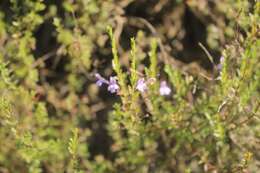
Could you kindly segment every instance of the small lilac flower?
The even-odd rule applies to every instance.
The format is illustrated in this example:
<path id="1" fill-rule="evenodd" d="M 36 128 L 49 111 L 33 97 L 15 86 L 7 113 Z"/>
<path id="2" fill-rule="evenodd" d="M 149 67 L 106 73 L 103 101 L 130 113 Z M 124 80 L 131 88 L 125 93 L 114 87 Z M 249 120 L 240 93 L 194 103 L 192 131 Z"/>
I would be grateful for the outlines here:
<path id="1" fill-rule="evenodd" d="M 96 72 L 95 77 L 98 79 L 96 83 L 98 86 L 102 86 L 104 84 L 102 83 L 109 84 L 109 81 L 108 81 L 99 74 L 97 73 Z"/>
<path id="2" fill-rule="evenodd" d="M 224 58 L 224 56 L 221 56 L 220 58 L 220 62 L 217 66 L 217 69 L 220 70 L 223 68 Z"/>
<path id="3" fill-rule="evenodd" d="M 143 91 L 147 90 L 147 85 L 144 78 L 142 78 L 137 81 L 136 89 L 140 91 L 141 92 L 145 92 Z"/>
<path id="4" fill-rule="evenodd" d="M 117 77 L 113 76 L 115 77 L 110 77 L 109 83 L 108 86 L 108 91 L 110 91 L 112 93 L 116 93 L 120 88 L 118 84 L 117 83 Z"/>
<path id="5" fill-rule="evenodd" d="M 171 89 L 170 88 L 167 84 L 166 81 L 162 81 L 160 84 L 160 88 L 159 89 L 160 95 L 164 96 L 165 95 L 169 95 L 171 93 Z"/>

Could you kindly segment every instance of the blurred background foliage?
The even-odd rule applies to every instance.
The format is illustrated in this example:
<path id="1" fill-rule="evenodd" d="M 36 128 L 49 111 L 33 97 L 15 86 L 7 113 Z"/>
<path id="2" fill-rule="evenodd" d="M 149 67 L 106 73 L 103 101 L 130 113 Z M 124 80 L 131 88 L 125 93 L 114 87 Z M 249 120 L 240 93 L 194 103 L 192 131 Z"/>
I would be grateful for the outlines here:
<path id="1" fill-rule="evenodd" d="M 124 172 L 152 173 L 183 172 L 187 173 L 196 172 L 258 172 L 260 168 L 260 140 L 259 107 L 260 75 L 260 42 L 259 37 L 260 29 L 260 3 L 256 0 L 81 0 L 64 0 L 60 1 L 44 0 L 0 0 L 0 95 L 0 173 L 14 173 L 89 172 L 93 173 Z M 117 95 L 108 93 L 104 87 L 98 88 L 95 84 L 95 72 L 107 77 L 118 74 L 120 86 L 125 86 L 123 94 Z M 157 78 L 156 83 L 150 87 L 148 93 L 140 94 L 134 89 L 137 76 L 132 74 L 133 67 L 148 78 Z M 174 94 L 165 98 L 156 93 L 160 79 L 168 79 Z M 119 57 L 118 70 L 112 66 L 112 59 L 115 63 L 117 53 Z M 109 25 L 114 29 L 110 39 L 106 29 Z M 216 67 L 220 62 L 220 56 L 224 57 L 220 72 Z M 112 53 L 112 48 L 117 51 Z M 133 66 L 133 58 L 136 62 Z"/>

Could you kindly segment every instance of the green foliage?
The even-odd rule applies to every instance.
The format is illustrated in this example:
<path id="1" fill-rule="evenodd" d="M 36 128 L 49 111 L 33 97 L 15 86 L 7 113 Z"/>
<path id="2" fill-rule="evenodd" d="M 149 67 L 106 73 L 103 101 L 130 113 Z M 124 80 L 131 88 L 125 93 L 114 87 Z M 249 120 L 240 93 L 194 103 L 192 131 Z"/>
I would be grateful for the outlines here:
<path id="1" fill-rule="evenodd" d="M 12 0 L 0 2 L 0 156 L 0 172 L 9 173 L 47 173 L 56 172 L 93 173 L 122 172 L 126 173 L 175 172 L 224 172 L 256 172 L 260 169 L 259 165 L 260 97 L 260 41 L 259 37 L 260 5 L 259 1 L 233 0 L 211 2 L 203 0 L 199 4 L 195 1 L 160 1 L 151 3 L 143 1 L 86 0 L 53 2 L 38 0 Z M 106 83 L 99 88 L 94 84 L 93 74 L 98 72 L 105 78 L 116 75 L 120 91 L 112 95 L 105 90 Z M 160 95 L 161 81 L 166 81 L 171 90 L 169 95 Z M 143 78 L 148 86 L 142 93 L 137 89 L 138 81 Z M 201 62 L 184 63 L 190 57 L 200 57 Z M 189 37 L 201 39 L 198 43 L 192 43 Z M 220 53 L 224 60 L 217 64 Z M 194 16 L 191 25 L 187 16 Z M 203 70 L 201 64 L 205 67 L 209 63 L 208 69 Z M 195 50 L 201 46 L 200 53 Z M 140 18 L 140 14 L 148 19 Z"/>
<path id="2" fill-rule="evenodd" d="M 127 99 L 124 97 L 127 97 L 128 93 L 127 88 L 125 84 L 126 83 L 126 79 L 125 75 L 122 70 L 119 59 L 117 49 L 116 41 L 114 36 L 113 31 L 111 27 L 108 27 L 107 29 L 111 40 L 112 52 L 113 56 L 112 65 L 114 70 L 117 74 L 119 83 L 121 87 L 122 100 L 123 99 Z"/>
<path id="3" fill-rule="evenodd" d="M 136 43 L 134 38 L 131 38 L 131 76 L 130 81 L 131 79 L 131 84 L 133 87 L 134 90 L 134 85 L 135 87 L 138 79 L 137 64 L 136 49 Z"/>
<path id="4" fill-rule="evenodd" d="M 74 172 L 79 172 L 77 171 L 78 167 L 77 154 L 79 142 L 78 139 L 78 129 L 74 129 L 73 132 L 73 136 L 71 139 L 70 137 L 68 149 L 70 154 L 71 154 L 71 158 L 72 156 L 71 161 L 73 166 Z"/>

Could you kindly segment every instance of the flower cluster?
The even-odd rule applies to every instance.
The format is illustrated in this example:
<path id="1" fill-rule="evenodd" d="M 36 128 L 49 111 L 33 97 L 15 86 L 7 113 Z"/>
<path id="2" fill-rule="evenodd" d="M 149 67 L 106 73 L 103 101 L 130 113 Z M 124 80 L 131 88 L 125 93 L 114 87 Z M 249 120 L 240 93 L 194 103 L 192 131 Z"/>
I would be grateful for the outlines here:
<path id="1" fill-rule="evenodd" d="M 151 83 L 154 80 L 150 79 L 147 81 L 146 82 L 144 78 L 142 78 L 137 81 L 136 89 L 141 92 L 145 92 L 148 89 L 147 84 Z M 162 81 L 160 84 L 159 92 L 161 96 L 162 94 L 162 96 L 169 95 L 171 92 L 171 90 L 169 86 L 168 86 L 166 81 Z"/>
<path id="2" fill-rule="evenodd" d="M 98 73 L 94 75 L 97 79 L 97 80 L 96 84 L 99 86 L 103 86 L 101 85 L 106 84 L 108 85 L 108 91 L 112 93 L 116 93 L 118 92 L 120 88 L 117 82 L 117 77 L 115 76 L 110 77 L 109 81 L 104 78 L 99 74 Z M 142 78 L 138 80 L 135 88 L 142 93 L 148 90 L 148 85 L 154 82 L 156 80 L 154 79 L 150 79 L 146 80 L 143 78 Z M 171 92 L 171 88 L 168 86 L 166 81 L 162 81 L 160 84 L 160 86 L 159 91 L 160 95 L 165 96 L 170 94 Z"/>
<path id="3" fill-rule="evenodd" d="M 109 80 L 109 81 L 102 77 L 100 74 L 96 73 L 95 76 L 97 78 L 97 82 L 95 83 L 99 86 L 103 86 L 101 85 L 106 84 L 108 85 L 108 88 L 107 88 L 109 92 L 113 93 L 117 93 L 118 92 L 120 88 L 117 82 L 117 77 L 115 76 L 111 76 Z"/>

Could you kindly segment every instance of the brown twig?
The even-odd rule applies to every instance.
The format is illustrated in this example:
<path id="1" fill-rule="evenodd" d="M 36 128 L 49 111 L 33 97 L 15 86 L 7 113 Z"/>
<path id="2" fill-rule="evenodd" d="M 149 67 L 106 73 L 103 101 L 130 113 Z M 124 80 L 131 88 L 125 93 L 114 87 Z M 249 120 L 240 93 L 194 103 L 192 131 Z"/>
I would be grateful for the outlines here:
<path id="1" fill-rule="evenodd" d="M 161 60 L 164 64 L 168 64 L 170 65 L 174 68 L 180 70 L 181 73 L 185 75 L 186 75 L 189 73 L 193 74 L 192 73 L 192 69 L 185 67 L 190 67 L 190 66 L 180 61 L 171 55 L 168 54 L 162 42 L 161 38 L 159 34 L 151 23 L 145 19 L 140 17 L 128 17 L 128 23 L 135 26 L 139 23 L 140 23 L 146 26 L 153 35 L 157 39 L 158 45 L 162 54 L 161 59 Z M 206 71 L 203 71 L 199 70 L 199 75 L 209 80 L 213 81 L 214 79 L 208 76 Z M 197 63 L 196 65 L 197 69 L 201 69 Z M 132 19 L 132 23 L 131 21 Z M 140 27 L 139 25 L 138 27 Z"/>
<path id="2" fill-rule="evenodd" d="M 38 66 L 42 63 L 50 58 L 56 54 L 57 50 L 56 49 L 54 50 L 50 52 L 49 52 L 36 60 L 32 65 L 32 68 L 34 68 Z"/>
<path id="3" fill-rule="evenodd" d="M 155 28 L 150 22 L 143 18 L 139 17 L 129 17 L 128 16 L 129 20 L 133 20 L 136 21 L 136 20 L 140 22 L 148 28 L 153 35 L 155 38 L 156 36 L 157 42 L 158 40 L 158 45 L 162 53 L 162 60 L 164 63 L 165 64 L 170 64 L 174 67 L 177 68 L 181 68 L 179 67 L 185 65 L 181 62 L 177 60 L 175 59 L 177 58 L 168 58 L 170 57 L 166 51 L 165 47 L 162 42 L 161 38 L 159 34 L 156 30 Z M 136 23 L 137 22 L 133 22 L 132 24 Z"/>
<path id="4" fill-rule="evenodd" d="M 242 122 L 237 123 L 232 127 L 228 130 L 232 131 L 236 129 L 236 128 L 240 127 L 244 124 L 248 123 L 252 118 L 256 117 L 258 111 L 260 106 L 260 102 L 258 102 L 258 104 L 256 108 L 256 111 L 251 113 L 251 115 L 244 120 L 240 121 Z"/>

